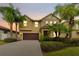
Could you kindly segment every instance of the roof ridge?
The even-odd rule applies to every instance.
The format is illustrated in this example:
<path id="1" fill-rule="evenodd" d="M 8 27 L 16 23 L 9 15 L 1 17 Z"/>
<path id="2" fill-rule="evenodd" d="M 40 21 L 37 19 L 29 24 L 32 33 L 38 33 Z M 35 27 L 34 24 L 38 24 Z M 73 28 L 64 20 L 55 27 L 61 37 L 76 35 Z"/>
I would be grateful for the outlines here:
<path id="1" fill-rule="evenodd" d="M 57 18 L 59 21 L 60 19 L 52 13 L 50 13 L 41 19 L 39 20 L 42 20 L 50 15 L 55 16 L 53 17 Z"/>
<path id="2" fill-rule="evenodd" d="M 34 21 L 40 21 L 47 17 L 47 16 L 51 15 L 55 17 L 60 20 L 59 18 L 52 13 L 49 13 L 49 14 L 38 20 L 35 20 L 26 15 L 25 16 L 31 20 Z"/>

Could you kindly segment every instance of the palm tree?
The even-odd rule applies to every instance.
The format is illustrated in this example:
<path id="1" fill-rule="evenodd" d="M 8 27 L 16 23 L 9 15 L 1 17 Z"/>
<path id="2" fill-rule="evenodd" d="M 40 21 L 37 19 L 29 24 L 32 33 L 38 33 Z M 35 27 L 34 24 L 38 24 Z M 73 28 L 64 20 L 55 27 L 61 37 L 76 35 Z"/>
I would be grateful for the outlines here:
<path id="1" fill-rule="evenodd" d="M 58 23 L 50 25 L 49 24 L 49 29 L 48 27 L 49 31 L 51 31 L 55 32 L 56 38 L 59 38 L 61 34 L 61 33 L 65 33 L 66 34 L 65 38 L 69 37 L 68 36 L 68 33 L 71 31 L 62 23 Z M 58 32 L 58 36 L 57 34 Z"/>
<path id="2" fill-rule="evenodd" d="M 49 32 L 50 31 L 51 31 L 55 32 L 56 38 L 57 36 L 57 32 L 58 28 L 57 30 L 57 24 L 51 24 L 53 25 L 48 25 Z"/>
<path id="3" fill-rule="evenodd" d="M 18 39 L 17 31 L 18 33 L 17 29 L 18 31 L 17 27 L 20 22 L 23 22 L 23 20 L 26 20 L 25 15 L 23 17 L 17 8 L 14 12 L 14 21 L 16 25 L 16 38 Z"/>
<path id="4" fill-rule="evenodd" d="M 11 3 L 9 7 L 0 7 L 0 12 L 3 16 L 3 19 L 7 21 L 10 25 L 10 34 L 11 36 L 10 37 L 12 38 L 12 27 L 14 19 L 13 11 L 14 11 L 12 6 Z"/>
<path id="5" fill-rule="evenodd" d="M 49 25 L 49 29 L 48 27 L 49 31 L 51 31 L 55 32 L 56 37 L 59 37 L 59 35 L 57 35 L 57 33 L 60 34 L 59 33 L 61 30 L 60 26 L 62 25 L 56 23 L 56 24 Z"/>
<path id="6" fill-rule="evenodd" d="M 11 4 L 8 4 L 11 6 L 7 7 L 0 7 L 0 12 L 3 16 L 4 20 L 6 20 L 10 25 L 10 29 L 11 39 L 12 37 L 12 30 L 13 26 L 12 28 L 14 21 L 16 25 L 16 38 L 18 39 L 17 31 L 18 32 L 17 30 L 19 29 L 17 29 L 18 23 L 23 22 L 24 19 L 25 21 L 25 16 L 22 16 L 19 10 L 14 8 L 15 7 Z"/>
<path id="7" fill-rule="evenodd" d="M 74 17 L 79 15 L 79 10 L 76 6 L 76 4 L 63 4 L 65 5 L 60 5 L 56 6 L 56 10 L 55 10 L 54 14 L 59 16 L 61 19 L 68 20 L 69 26 L 69 27 L 71 30 L 71 32 L 69 34 L 70 39 L 72 35 L 71 36 L 72 32 L 72 28 L 74 24 Z"/>

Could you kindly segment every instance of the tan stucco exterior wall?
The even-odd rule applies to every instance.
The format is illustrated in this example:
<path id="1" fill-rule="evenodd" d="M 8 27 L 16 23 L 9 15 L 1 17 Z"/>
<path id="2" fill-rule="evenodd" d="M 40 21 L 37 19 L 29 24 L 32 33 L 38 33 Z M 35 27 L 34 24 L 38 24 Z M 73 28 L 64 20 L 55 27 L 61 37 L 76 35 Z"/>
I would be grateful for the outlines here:
<path id="1" fill-rule="evenodd" d="M 40 23 L 40 25 L 41 27 L 46 25 L 46 21 L 48 21 L 48 24 L 50 24 L 51 20 L 53 24 L 55 20 L 56 22 L 60 21 L 55 17 L 51 16 L 53 15 L 48 15 L 50 16 L 46 16 L 45 19 L 44 17 Z"/>
<path id="2" fill-rule="evenodd" d="M 33 33 L 38 33 L 39 31 L 40 24 L 38 24 L 38 27 L 35 27 L 35 22 L 31 20 L 28 18 L 27 18 L 26 22 L 27 20 L 27 26 L 23 27 L 20 27 L 20 30 L 29 30 L 27 32 L 31 31 L 29 32 Z"/>
<path id="3" fill-rule="evenodd" d="M 45 17 L 40 20 L 42 21 L 37 21 L 38 22 L 38 27 L 35 27 L 35 22 L 37 22 L 32 20 L 29 18 L 25 19 L 27 20 L 27 26 L 26 27 L 20 27 L 21 38 L 23 38 L 22 32 L 23 33 L 39 33 L 39 39 L 42 34 L 43 36 L 43 33 L 44 29 L 40 31 L 40 28 L 46 25 L 46 22 L 47 20 L 49 25 L 51 20 L 53 24 L 55 22 L 53 21 L 60 22 L 58 21 L 60 20 L 55 17 L 51 15 L 53 14 L 50 14 Z M 75 32 L 77 31 L 73 31 L 72 36 L 72 38 L 79 38 L 79 35 Z M 66 34 L 61 34 L 61 37 L 64 37 L 65 35 Z M 67 22 L 63 25 L 69 26 L 67 25 L 68 23 Z M 51 38 L 53 34 L 50 34 L 50 36 Z M 75 28 L 75 27 L 76 26 L 72 27 Z M 23 26 L 23 24 L 21 25 Z"/>
<path id="4" fill-rule="evenodd" d="M 24 24 L 20 25 L 24 27 L 20 27 L 20 34 L 21 32 L 20 36 L 22 40 L 23 38 L 23 33 L 39 33 L 40 25 L 39 21 L 38 23 L 38 27 L 35 27 L 35 22 L 38 22 L 36 21 L 32 21 L 32 20 L 28 18 L 26 19 L 27 23 L 27 26 L 23 26 L 23 25 Z"/>

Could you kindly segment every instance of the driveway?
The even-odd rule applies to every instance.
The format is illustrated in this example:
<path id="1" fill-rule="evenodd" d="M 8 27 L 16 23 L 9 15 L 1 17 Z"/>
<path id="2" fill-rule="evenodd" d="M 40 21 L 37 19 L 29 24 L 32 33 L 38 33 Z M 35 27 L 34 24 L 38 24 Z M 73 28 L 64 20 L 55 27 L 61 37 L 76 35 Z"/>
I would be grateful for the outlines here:
<path id="1" fill-rule="evenodd" d="M 11 43 L 4 45 L 0 46 L 0 56 L 42 56 L 42 54 L 39 41 L 37 40 L 22 40 L 24 41 L 20 41 L 12 43 Z"/>

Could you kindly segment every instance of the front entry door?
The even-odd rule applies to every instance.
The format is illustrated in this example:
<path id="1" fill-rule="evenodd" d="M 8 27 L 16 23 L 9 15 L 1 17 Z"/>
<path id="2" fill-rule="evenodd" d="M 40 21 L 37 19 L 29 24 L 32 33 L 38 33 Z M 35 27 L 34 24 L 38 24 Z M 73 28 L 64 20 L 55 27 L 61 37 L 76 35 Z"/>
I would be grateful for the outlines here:
<path id="1" fill-rule="evenodd" d="M 48 36 L 48 31 L 44 31 L 44 36 Z"/>

